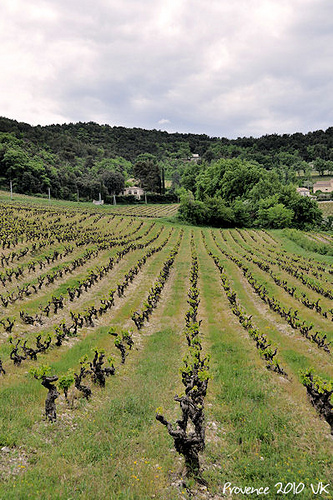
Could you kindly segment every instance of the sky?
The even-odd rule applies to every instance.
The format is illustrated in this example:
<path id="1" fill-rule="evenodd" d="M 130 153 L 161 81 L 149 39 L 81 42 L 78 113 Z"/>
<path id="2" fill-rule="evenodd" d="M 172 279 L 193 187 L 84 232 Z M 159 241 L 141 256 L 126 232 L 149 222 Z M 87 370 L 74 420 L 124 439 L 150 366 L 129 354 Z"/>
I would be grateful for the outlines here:
<path id="1" fill-rule="evenodd" d="M 101 124 L 188 133 L 202 133 L 210 136 L 231 138 L 323 130 L 333 125 L 333 0 L 0 0 L 0 115 L 34 125 L 91 121 Z"/>

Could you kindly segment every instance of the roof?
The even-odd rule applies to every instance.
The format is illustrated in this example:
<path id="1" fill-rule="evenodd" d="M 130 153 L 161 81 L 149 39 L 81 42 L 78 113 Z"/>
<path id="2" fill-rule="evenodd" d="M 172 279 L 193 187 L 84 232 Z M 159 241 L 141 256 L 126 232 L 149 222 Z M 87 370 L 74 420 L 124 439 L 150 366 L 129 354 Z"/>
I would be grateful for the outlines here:
<path id="1" fill-rule="evenodd" d="M 331 179 L 327 181 L 318 181 L 313 185 L 316 186 L 325 186 L 330 187 L 333 183 L 333 179 Z"/>

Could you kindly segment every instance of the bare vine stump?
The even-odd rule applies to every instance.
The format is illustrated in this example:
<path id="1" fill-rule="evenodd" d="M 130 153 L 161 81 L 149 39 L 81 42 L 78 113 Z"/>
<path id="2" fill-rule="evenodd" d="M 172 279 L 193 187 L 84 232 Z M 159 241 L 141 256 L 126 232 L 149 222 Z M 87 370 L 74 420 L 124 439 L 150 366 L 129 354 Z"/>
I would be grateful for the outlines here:
<path id="1" fill-rule="evenodd" d="M 46 418 L 52 422 L 56 422 L 56 406 L 55 401 L 59 395 L 57 388 L 54 384 L 59 378 L 56 376 L 48 377 L 43 375 L 41 384 L 48 389 L 48 393 L 45 402 L 45 414 Z"/>

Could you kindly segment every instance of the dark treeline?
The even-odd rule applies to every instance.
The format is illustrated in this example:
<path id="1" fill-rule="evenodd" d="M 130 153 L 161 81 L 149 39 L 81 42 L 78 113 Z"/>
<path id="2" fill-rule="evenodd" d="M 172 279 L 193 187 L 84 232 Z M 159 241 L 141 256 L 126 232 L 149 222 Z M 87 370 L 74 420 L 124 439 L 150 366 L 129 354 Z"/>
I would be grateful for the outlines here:
<path id="1" fill-rule="evenodd" d="M 70 124 L 42 126 L 34 126 L 6 118 L 0 117 L 0 132 L 6 132 L 12 134 L 19 139 L 25 139 L 42 148 L 48 149 L 59 156 L 61 160 L 75 163 L 75 158 L 84 158 L 93 161 L 102 155 L 106 158 L 112 158 L 121 157 L 128 161 L 133 163 L 138 155 L 145 153 L 149 153 L 161 160 L 168 158 L 185 158 L 192 153 L 198 154 L 202 158 L 209 161 L 223 157 L 231 158 L 247 155 L 247 159 L 251 159 L 263 164 L 268 168 L 278 164 L 277 156 L 280 152 L 297 154 L 302 161 L 309 162 L 314 161 L 319 158 L 325 161 L 333 161 L 333 127 L 304 134 L 300 133 L 278 135 L 278 134 L 265 135 L 259 138 L 247 137 L 233 139 L 210 137 L 204 134 L 178 133 L 169 133 L 165 131 L 102 125 L 93 122 Z"/>
<path id="2" fill-rule="evenodd" d="M 191 134 L 170 134 L 156 130 L 130 129 L 123 127 L 112 127 L 91 122 L 85 123 L 43 126 L 33 126 L 6 118 L 0 118 L 0 187 L 8 188 L 8 182 L 12 180 L 15 191 L 29 194 L 46 193 L 48 187 L 51 187 L 53 196 L 65 199 L 76 199 L 78 190 L 81 198 L 90 199 L 97 196 L 102 189 L 102 195 L 120 192 L 125 179 L 135 174 L 134 166 L 138 158 L 142 161 L 142 154 L 146 154 L 149 160 L 153 159 L 156 165 L 164 160 L 167 175 L 177 168 L 177 160 L 183 161 L 195 150 L 202 156 L 213 141 L 208 136 Z M 154 191 L 161 192 L 159 179 Z M 118 178 L 114 178 L 115 173 L 119 173 Z"/>
<path id="3" fill-rule="evenodd" d="M 193 193 L 194 199 L 204 204 L 213 198 L 222 198 L 225 206 L 233 209 L 233 215 L 227 217 L 231 226 L 237 223 L 237 208 L 240 200 L 248 204 L 256 202 L 256 215 L 259 209 L 268 210 L 277 204 L 286 206 L 287 197 L 280 195 L 283 186 L 294 185 L 312 185 L 311 175 L 314 170 L 321 175 L 333 173 L 333 127 L 305 134 L 301 133 L 232 139 L 211 137 L 203 134 L 186 134 L 104 125 L 100 125 L 94 122 L 43 126 L 33 126 L 6 118 L 0 118 L 0 187 L 7 189 L 11 180 L 15 191 L 28 194 L 46 193 L 49 187 L 53 197 L 76 200 L 79 193 L 80 199 L 90 200 L 98 197 L 99 192 L 106 198 L 121 191 L 127 179 L 134 177 L 140 180 L 143 187 L 150 192 L 163 193 L 163 176 L 172 181 L 171 190 L 181 194 L 180 190 Z M 271 172 L 272 176 L 265 177 L 266 189 L 271 195 L 275 193 L 277 199 L 258 208 L 258 201 L 264 197 L 258 187 L 259 197 L 249 192 L 237 193 L 232 199 L 228 199 L 229 170 L 240 163 L 231 163 L 221 169 L 220 160 L 240 161 L 246 168 L 255 165 L 267 172 Z M 215 182 L 221 183 L 216 193 L 210 177 L 203 174 L 211 168 Z M 217 163 L 224 180 L 217 180 L 213 166 Z M 274 183 L 274 191 L 269 189 L 270 178 Z M 246 213 L 241 223 L 247 225 Z M 215 203 L 211 202 L 213 214 L 215 210 Z M 290 214 L 285 213 L 286 219 L 290 220 Z M 248 218 L 253 219 L 253 209 Z"/>

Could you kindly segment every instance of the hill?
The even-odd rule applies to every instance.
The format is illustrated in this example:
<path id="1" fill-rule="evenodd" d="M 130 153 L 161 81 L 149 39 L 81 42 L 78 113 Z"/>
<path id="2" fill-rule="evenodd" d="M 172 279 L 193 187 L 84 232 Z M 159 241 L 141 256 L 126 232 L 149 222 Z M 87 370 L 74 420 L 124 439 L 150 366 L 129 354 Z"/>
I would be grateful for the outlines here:
<path id="1" fill-rule="evenodd" d="M 278 134 L 266 135 L 259 138 L 247 137 L 233 139 L 210 137 L 206 135 L 192 134 L 170 133 L 164 131 L 101 125 L 94 122 L 43 126 L 34 126 L 3 117 L 0 120 L 0 187 L 7 189 L 11 179 L 16 191 L 29 194 L 44 193 L 51 187 L 53 197 L 75 200 L 79 191 L 80 197 L 87 200 L 96 197 L 101 189 L 117 192 L 125 179 L 133 175 L 133 165 L 140 154 L 152 154 L 154 160 L 165 172 L 167 178 L 172 179 L 174 187 L 180 185 L 190 157 L 194 154 L 199 155 L 200 161 L 208 165 L 213 161 L 223 158 L 230 159 L 237 158 L 258 163 L 267 170 L 278 168 L 289 181 L 291 171 L 309 178 L 309 168 L 314 168 L 322 175 L 333 171 L 333 127 L 304 134 L 300 133 L 279 135 Z M 118 173 L 118 179 L 109 175 L 109 187 L 105 179 L 105 172 Z"/>

